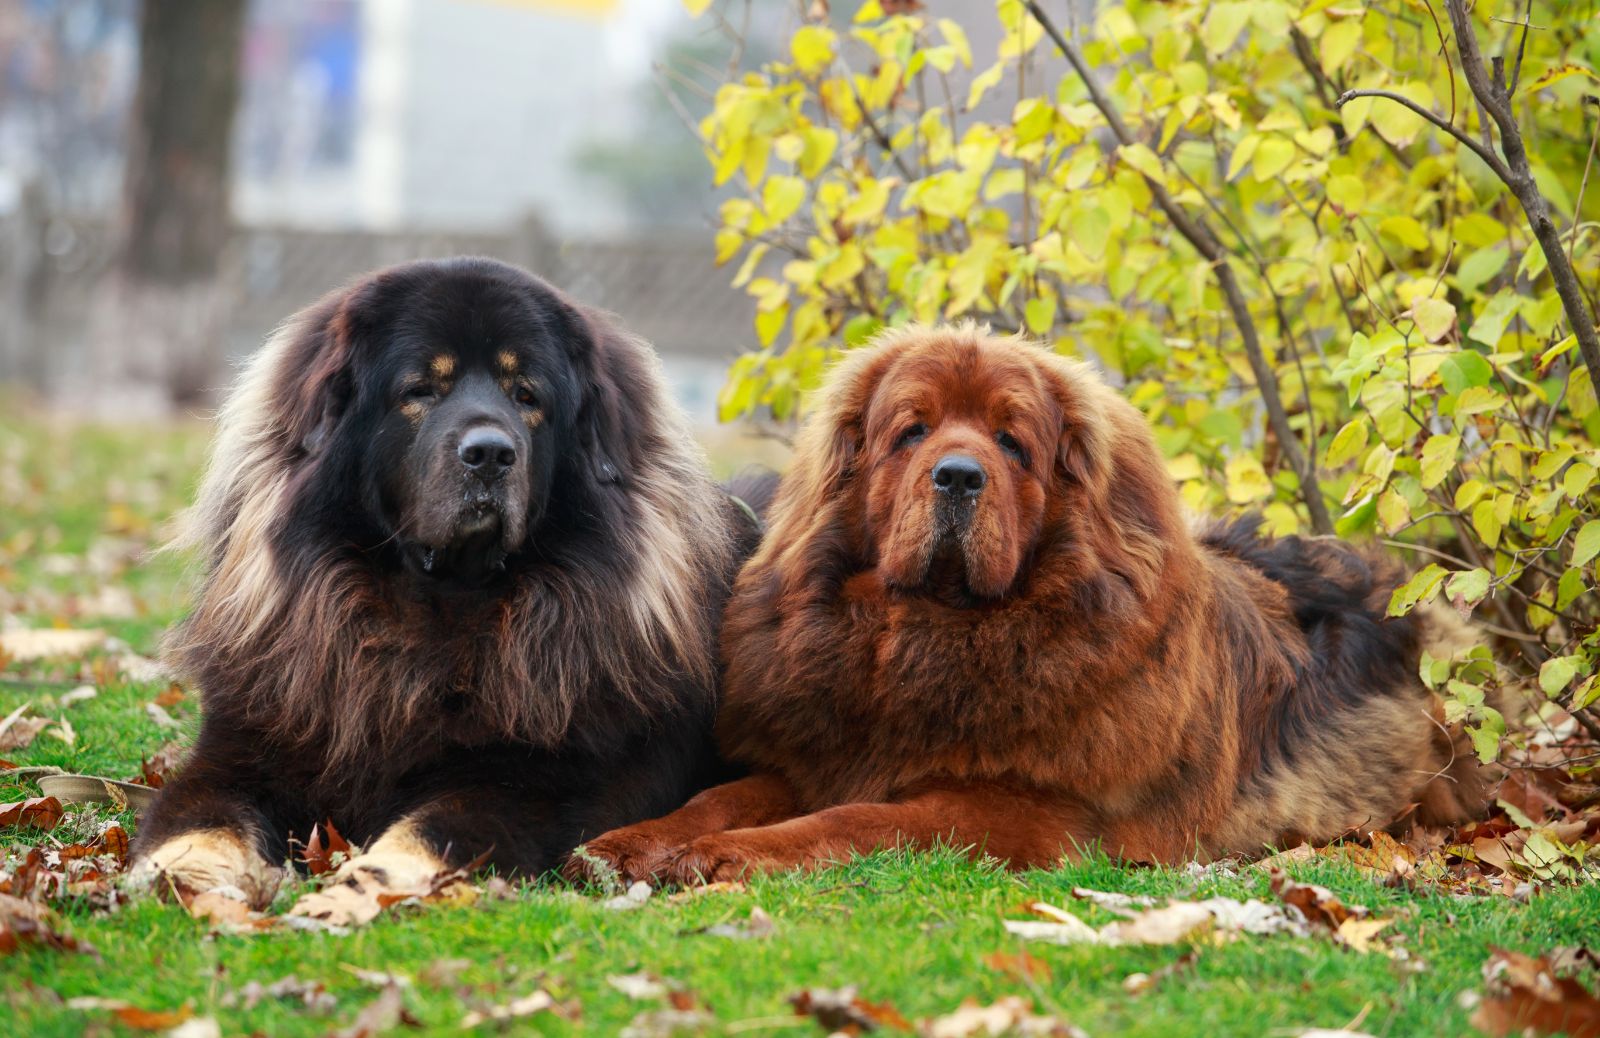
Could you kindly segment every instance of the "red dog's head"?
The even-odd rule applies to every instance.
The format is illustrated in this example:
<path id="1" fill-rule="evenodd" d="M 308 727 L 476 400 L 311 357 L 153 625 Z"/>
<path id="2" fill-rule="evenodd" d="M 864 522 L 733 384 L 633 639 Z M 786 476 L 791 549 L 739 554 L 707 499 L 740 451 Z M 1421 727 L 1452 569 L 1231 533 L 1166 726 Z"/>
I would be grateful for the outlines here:
<path id="1" fill-rule="evenodd" d="M 1051 570 L 1081 576 L 1110 567 L 1141 584 L 1152 578 L 1162 546 L 1180 526 L 1176 496 L 1142 417 L 1085 366 L 1018 338 L 1001 338 L 964 327 L 895 329 L 843 360 L 819 395 L 820 405 L 799 437 L 795 462 L 773 507 L 771 528 L 755 564 L 774 563 L 786 583 L 825 571 L 843 577 L 848 571 L 875 569 L 889 591 L 964 603 L 1007 597 L 1049 552 Z"/>

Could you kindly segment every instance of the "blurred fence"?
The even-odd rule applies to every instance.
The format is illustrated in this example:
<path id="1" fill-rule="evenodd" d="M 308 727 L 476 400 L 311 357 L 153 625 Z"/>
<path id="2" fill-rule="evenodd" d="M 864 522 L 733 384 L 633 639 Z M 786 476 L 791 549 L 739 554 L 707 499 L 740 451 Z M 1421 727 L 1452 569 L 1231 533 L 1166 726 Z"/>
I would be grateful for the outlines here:
<path id="1" fill-rule="evenodd" d="M 715 268 L 709 234 L 648 235 L 606 240 L 556 241 L 531 219 L 503 234 L 468 233 L 323 231 L 264 226 L 237 227 L 219 272 L 228 316 L 225 350 L 233 359 L 257 346 L 277 323 L 331 289 L 368 270 L 408 259 L 470 254 L 492 256 L 527 267 L 582 302 L 617 313 L 627 327 L 651 340 L 665 356 L 708 370 L 732 358 L 752 340 L 753 302 L 728 286 L 729 272 Z M 113 229 L 108 222 L 46 214 L 30 195 L 0 221 L 0 382 L 18 382 L 49 393 L 65 386 L 87 360 L 90 304 L 113 261 Z"/>

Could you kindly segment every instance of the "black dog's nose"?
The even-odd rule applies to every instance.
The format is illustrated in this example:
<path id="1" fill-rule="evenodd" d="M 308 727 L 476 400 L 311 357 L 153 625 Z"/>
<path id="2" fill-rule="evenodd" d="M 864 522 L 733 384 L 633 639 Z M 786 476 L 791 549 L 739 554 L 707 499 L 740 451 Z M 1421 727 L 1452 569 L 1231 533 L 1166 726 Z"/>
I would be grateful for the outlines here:
<path id="1" fill-rule="evenodd" d="M 940 459 L 932 469 L 932 480 L 939 491 L 958 499 L 978 496 L 986 482 L 986 474 L 982 466 L 975 458 L 960 454 L 950 454 Z"/>
<path id="2" fill-rule="evenodd" d="M 486 426 L 479 426 L 469 430 L 462 438 L 457 453 L 464 465 L 476 475 L 487 480 L 501 478 L 516 460 L 516 449 L 509 437 L 498 429 Z"/>

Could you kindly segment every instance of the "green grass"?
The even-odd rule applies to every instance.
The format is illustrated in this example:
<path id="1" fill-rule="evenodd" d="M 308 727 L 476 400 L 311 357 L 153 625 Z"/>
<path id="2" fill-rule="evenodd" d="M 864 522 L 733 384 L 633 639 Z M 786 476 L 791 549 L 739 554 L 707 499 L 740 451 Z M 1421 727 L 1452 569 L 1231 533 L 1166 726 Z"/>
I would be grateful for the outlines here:
<path id="1" fill-rule="evenodd" d="M 468 1009 L 504 1003 L 540 987 L 582 1009 L 575 1021 L 546 1013 L 510 1024 L 513 1032 L 614 1034 L 659 1002 L 633 1001 L 607 983 L 610 976 L 648 970 L 692 992 L 716 1017 L 715 1033 L 822 1033 L 813 1022 L 795 1019 L 786 999 L 804 988 L 858 985 L 863 998 L 889 1002 L 911 1020 L 947 1013 L 964 1000 L 1020 994 L 1096 1035 L 1293 1035 L 1308 1027 L 1340 1028 L 1361 1017 L 1360 1029 L 1379 1035 L 1453 1035 L 1471 1032 L 1459 995 L 1481 989 L 1480 970 L 1492 944 L 1537 954 L 1557 945 L 1600 944 L 1600 887 L 1544 888 L 1527 903 L 1380 888 L 1346 865 L 1326 861 L 1293 867 L 1294 873 L 1390 918 L 1407 961 L 1351 952 L 1322 939 L 1252 938 L 1199 947 L 1196 962 L 1142 995 L 1124 991 L 1124 977 L 1173 964 L 1189 947 L 1107 948 L 1026 945 L 1050 972 L 1028 982 L 989 967 L 987 957 L 1023 947 L 1001 924 L 1031 898 L 1066 906 L 1097 925 L 1114 917 L 1071 898 L 1073 886 L 1177 898 L 1223 895 L 1272 899 L 1265 875 L 1252 869 L 1194 878 L 1182 870 L 1133 869 L 1098 859 L 1054 871 L 1010 875 L 947 854 L 879 855 L 816 874 L 758 879 L 746 889 L 618 912 L 552 883 L 524 884 L 508 899 L 483 898 L 473 905 L 399 909 L 346 936 L 284 932 L 218 936 L 173 905 L 137 900 L 108 913 L 74 902 L 58 903 L 63 930 L 97 948 L 100 958 L 34 947 L 0 960 L 0 1034 L 77 1035 L 98 1024 L 105 1033 L 128 1033 L 100 1010 L 70 1010 L 50 996 L 121 999 L 147 1010 L 191 1009 L 216 1018 L 225 1034 L 318 1035 L 346 1025 L 376 993 L 352 968 L 394 972 L 417 979 L 404 998 L 427 1031 L 454 1032 Z M 147 654 L 183 606 L 176 562 L 163 556 L 95 574 L 46 560 L 51 555 L 82 558 L 110 538 L 150 545 L 160 522 L 189 494 L 204 434 L 196 428 L 110 431 L 52 425 L 7 408 L 0 420 L 0 488 L 23 486 L 31 497 L 0 512 L 0 598 L 24 622 L 102 626 Z M 60 708 L 54 699 L 82 676 L 69 666 L 43 684 L 0 674 L 0 716 L 27 700 L 46 716 L 68 716 L 78 734 L 73 746 L 45 735 L 10 759 L 120 777 L 137 773 L 139 760 L 171 738 L 143 710 L 161 687 L 113 682 L 87 702 Z M 329 1015 L 315 1015 L 298 1003 L 268 999 L 249 1011 L 225 1004 L 230 991 L 288 976 L 324 983 L 339 1003 Z M 776 921 L 771 937 L 739 940 L 696 932 L 715 924 L 743 920 L 757 905 Z M 93 612 L 97 581 L 128 588 L 134 604 L 107 618 Z M 464 959 L 471 963 L 449 986 L 433 987 L 419 979 L 431 962 Z M 34 786 L 0 781 L 0 801 L 35 794 Z M 0 843 L 39 842 L 42 836 L 0 831 Z M 178 711 L 190 731 L 196 719 L 190 708 Z"/>

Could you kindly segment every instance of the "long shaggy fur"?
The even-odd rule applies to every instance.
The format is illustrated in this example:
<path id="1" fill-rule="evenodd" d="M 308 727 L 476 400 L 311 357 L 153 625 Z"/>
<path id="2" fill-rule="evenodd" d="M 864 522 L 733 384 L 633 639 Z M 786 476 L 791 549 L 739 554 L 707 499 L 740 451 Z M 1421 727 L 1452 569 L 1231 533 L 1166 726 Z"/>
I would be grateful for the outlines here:
<path id="1" fill-rule="evenodd" d="M 249 829 L 267 860 L 281 862 L 286 839 L 331 816 L 351 839 L 366 840 L 421 803 L 510 792 L 469 849 L 454 832 L 440 832 L 438 849 L 455 840 L 450 859 L 494 847 L 494 860 L 514 868 L 544 869 L 584 834 L 679 803 L 709 772 L 708 732 L 716 685 L 716 627 L 738 559 L 754 545 L 754 527 L 712 481 L 647 344 L 522 272 L 490 261 L 466 260 L 398 266 L 335 293 L 284 324 L 249 362 L 221 413 L 212 459 L 176 545 L 203 555 L 207 570 L 193 613 L 171 636 L 167 656 L 203 692 L 204 728 L 183 787 L 167 794 L 145 826 L 144 849 L 175 832 L 209 823 Z M 549 510 L 492 587 L 423 591 L 402 571 L 392 543 L 357 543 L 353 467 L 377 428 L 357 405 L 388 336 L 404 334 L 447 345 L 534 333 L 559 346 L 565 360 L 547 379 L 576 385 L 571 442 L 558 458 Z M 482 315 L 491 304 L 517 316 L 514 334 Z M 241 795 L 217 796 L 217 786 L 240 787 Z"/>
<path id="2" fill-rule="evenodd" d="M 1047 864 L 1090 843 L 1132 858 L 1162 861 L 1260 849 L 1391 824 L 1414 805 L 1426 822 L 1461 820 L 1483 806 L 1483 777 L 1417 677 L 1419 651 L 1458 652 L 1471 640 L 1440 614 L 1385 618 L 1389 593 L 1404 576 L 1389 560 L 1331 539 L 1261 538 L 1254 520 L 1191 526 L 1144 419 L 1085 366 L 1034 345 L 965 328 L 896 330 L 839 364 L 799 438 L 762 546 L 740 574 L 725 624 L 726 693 L 717 728 L 722 751 L 763 778 L 706 792 L 677 814 L 617 832 L 590 845 L 632 872 L 682 881 L 820 861 L 879 846 L 951 841 L 984 849 L 1018 866 Z M 966 560 L 957 571 L 917 556 L 939 540 L 928 468 L 948 450 L 980 459 L 990 478 L 956 547 Z M 1023 449 L 1010 455 L 993 446 L 1003 422 Z"/>

